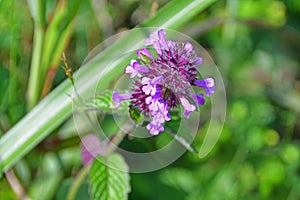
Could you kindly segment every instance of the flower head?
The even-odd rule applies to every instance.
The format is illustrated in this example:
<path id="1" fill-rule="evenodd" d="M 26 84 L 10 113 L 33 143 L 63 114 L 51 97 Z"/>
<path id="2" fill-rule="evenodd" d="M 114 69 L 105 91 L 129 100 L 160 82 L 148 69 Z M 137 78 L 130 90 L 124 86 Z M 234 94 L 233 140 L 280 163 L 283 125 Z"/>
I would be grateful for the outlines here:
<path id="1" fill-rule="evenodd" d="M 153 46 L 158 56 L 156 59 L 146 48 L 137 51 L 137 55 L 140 61 L 143 65 L 138 63 L 136 60 L 132 60 L 130 64 L 126 69 L 126 73 L 130 74 L 130 78 L 139 77 L 134 80 L 134 86 L 130 97 L 131 105 L 136 107 L 141 112 L 150 118 L 150 122 L 146 127 L 152 135 L 156 135 L 165 130 L 164 129 L 163 124 L 171 119 L 169 111 L 180 105 L 184 108 L 183 116 L 189 117 L 192 112 L 196 110 L 196 104 L 200 105 L 204 105 L 204 94 L 194 94 L 192 91 L 192 86 L 197 86 L 204 89 L 207 97 L 208 96 L 215 92 L 214 78 L 207 78 L 203 80 L 198 79 L 197 67 L 202 64 L 202 58 L 198 57 L 193 49 L 193 45 L 189 42 L 179 42 L 166 39 L 166 32 L 162 29 L 153 33 L 145 41 L 145 46 Z M 123 100 L 127 100 L 129 96 L 124 96 L 115 95 L 115 100 L 113 99 L 117 104 Z"/>

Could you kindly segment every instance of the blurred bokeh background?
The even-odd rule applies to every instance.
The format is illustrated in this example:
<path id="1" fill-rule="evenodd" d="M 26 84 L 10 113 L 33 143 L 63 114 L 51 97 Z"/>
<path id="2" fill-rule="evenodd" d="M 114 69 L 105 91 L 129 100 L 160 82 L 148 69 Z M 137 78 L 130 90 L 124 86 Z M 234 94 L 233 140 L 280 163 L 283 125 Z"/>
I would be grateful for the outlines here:
<path id="1" fill-rule="evenodd" d="M 200 43 L 210 54 L 222 75 L 226 89 L 228 109 L 224 128 L 220 139 L 214 149 L 207 157 L 200 159 L 197 154 L 187 152 L 179 159 L 168 167 L 158 171 L 141 174 L 131 174 L 131 192 L 128 199 L 178 200 L 219 199 L 284 199 L 293 200 L 300 199 L 300 123 L 299 119 L 300 107 L 300 0 L 220 0 L 213 4 L 177 30 L 188 35 Z M 41 89 L 43 97 L 66 78 L 60 59 L 61 52 L 65 51 L 69 64 L 74 70 L 78 69 L 90 51 L 109 36 L 134 27 L 152 16 L 169 1 L 162 0 L 153 1 L 121 0 L 92 0 L 69 4 L 68 0 L 62 1 L 48 0 L 46 12 L 48 21 L 56 19 L 54 14 L 64 13 L 64 5 L 75 12 L 68 15 L 69 19 L 54 25 L 58 27 L 56 39 L 49 40 L 49 51 L 55 51 L 44 61 L 49 67 L 45 84 Z M 28 92 L 30 68 L 32 64 L 33 35 L 36 31 L 32 17 L 28 1 L 0 0 L 0 136 L 21 119 L 30 109 Z M 64 199 L 74 176 L 81 167 L 79 148 L 79 140 L 75 132 L 67 122 L 52 134 L 14 167 L 14 175 L 28 195 L 40 199 Z M 3 177 L 0 181 L 0 199 L 19 199 Z M 204 123 L 194 143 L 199 146 L 202 142 L 206 126 Z M 83 199 L 88 189 L 83 184 L 77 199 Z M 133 148 L 144 148 L 145 143 L 138 143 Z M 55 41 L 56 49 L 50 46 Z"/>

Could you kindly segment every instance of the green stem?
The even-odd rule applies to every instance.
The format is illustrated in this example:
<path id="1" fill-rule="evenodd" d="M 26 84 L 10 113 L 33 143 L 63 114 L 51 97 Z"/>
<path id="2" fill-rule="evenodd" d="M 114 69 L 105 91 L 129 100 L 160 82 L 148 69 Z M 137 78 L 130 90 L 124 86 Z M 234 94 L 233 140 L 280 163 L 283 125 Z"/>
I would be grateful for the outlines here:
<path id="1" fill-rule="evenodd" d="M 14 0 L 12 0 L 10 7 L 11 5 L 10 11 L 11 9 L 10 18 L 11 27 L 10 34 L 11 32 L 10 49 L 10 54 L 9 73 L 9 91 L 8 95 L 9 105 L 9 111 L 10 119 L 14 124 L 15 120 L 15 116 L 14 109 L 11 109 L 15 107 L 17 98 L 17 93 L 16 95 L 17 89 L 17 82 L 18 84 L 17 75 L 17 66 L 16 68 L 17 62 L 17 54 L 16 49 L 17 43 L 16 45 L 17 38 L 17 34 L 15 18 L 15 14 L 14 10 L 15 10 Z"/>
<path id="2" fill-rule="evenodd" d="M 90 170 L 91 166 L 92 165 L 88 165 L 81 169 L 81 170 L 75 179 L 75 180 L 69 191 L 68 195 L 66 199 L 69 200 L 74 200 L 76 197 L 76 193 L 77 195 L 78 190 L 87 176 Z"/>
<path id="3" fill-rule="evenodd" d="M 121 127 L 117 134 L 114 135 L 111 140 L 109 144 L 105 150 L 104 155 L 106 156 L 113 152 L 122 141 L 123 139 L 127 134 L 128 133 L 132 130 L 133 126 L 134 125 L 127 123 L 129 124 L 125 124 L 122 128 Z"/>
<path id="4" fill-rule="evenodd" d="M 6 176 L 7 180 L 9 183 L 15 194 L 18 198 L 19 199 L 30 199 L 27 196 L 27 195 L 24 188 L 15 174 L 15 173 L 12 169 L 7 172 L 6 171 Z"/>
<path id="5" fill-rule="evenodd" d="M 30 110 L 37 104 L 40 97 L 41 82 L 41 68 L 42 52 L 44 40 L 45 28 L 46 23 L 45 16 L 45 11 L 46 5 L 44 1 L 34 0 L 27 0 L 31 13 L 32 17 L 34 21 L 34 36 L 32 57 L 31 62 L 29 82 L 28 89 L 28 103 L 27 107 L 29 111 Z"/>
<path id="6" fill-rule="evenodd" d="M 62 0 L 58 2 L 58 4 L 54 12 L 55 14 L 52 19 L 48 26 L 45 34 L 45 38 L 43 50 L 43 57 L 41 63 L 41 77 L 40 77 L 42 84 L 42 88 L 43 88 L 48 71 L 52 64 L 60 61 L 60 57 L 63 50 L 60 48 L 66 44 L 67 40 L 62 40 L 69 36 L 72 30 L 72 26 L 71 24 L 78 10 L 82 0 L 78 0 L 66 1 Z M 42 93 L 42 89 L 38 92 Z"/>
<path id="7" fill-rule="evenodd" d="M 28 90 L 28 110 L 30 110 L 36 105 L 38 101 L 40 96 L 41 84 L 41 75 L 40 77 L 41 71 L 41 65 L 40 67 L 41 62 L 43 45 L 44 37 L 44 29 L 41 27 L 36 27 L 35 30 L 34 36 L 33 51 L 31 65 L 30 70 L 30 74 Z"/>

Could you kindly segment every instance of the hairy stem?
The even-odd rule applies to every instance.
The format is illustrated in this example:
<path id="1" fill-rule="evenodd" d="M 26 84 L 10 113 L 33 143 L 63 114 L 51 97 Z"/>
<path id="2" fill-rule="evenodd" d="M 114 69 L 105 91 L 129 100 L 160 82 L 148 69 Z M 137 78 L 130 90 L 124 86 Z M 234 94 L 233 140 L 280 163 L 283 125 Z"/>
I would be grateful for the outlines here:
<path id="1" fill-rule="evenodd" d="M 127 123 L 121 128 L 120 129 L 117 134 L 113 136 L 109 144 L 104 153 L 105 157 L 106 156 L 113 152 L 122 141 L 125 136 L 132 130 L 133 126 L 131 123 Z"/>
<path id="2" fill-rule="evenodd" d="M 10 170 L 9 171 L 5 173 L 7 179 L 11 187 L 15 193 L 17 195 L 18 199 L 23 200 L 29 200 L 23 187 L 16 176 L 13 170 L 12 169 Z"/>
<path id="3" fill-rule="evenodd" d="M 83 167 L 75 179 L 73 184 L 70 189 L 66 199 L 69 200 L 74 200 L 76 197 L 76 193 L 77 195 L 78 190 L 87 176 L 90 170 L 91 166 L 92 165 L 88 165 L 84 167 Z"/>

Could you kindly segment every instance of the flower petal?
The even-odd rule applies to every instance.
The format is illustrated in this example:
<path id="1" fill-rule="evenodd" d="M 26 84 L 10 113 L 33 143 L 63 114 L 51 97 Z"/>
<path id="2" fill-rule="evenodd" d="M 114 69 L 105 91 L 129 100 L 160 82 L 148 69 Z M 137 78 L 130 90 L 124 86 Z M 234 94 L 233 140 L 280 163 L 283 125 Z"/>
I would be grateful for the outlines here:
<path id="1" fill-rule="evenodd" d="M 137 63 L 134 67 L 135 70 L 140 73 L 148 73 L 149 72 L 149 68 L 148 68 L 145 66 L 138 64 Z"/>
<path id="2" fill-rule="evenodd" d="M 130 74 L 130 78 L 132 78 L 139 74 L 140 73 L 145 73 L 149 72 L 149 70 L 146 66 L 140 65 L 137 61 L 133 59 L 132 61 L 131 59 L 130 65 L 126 67 L 125 72 L 125 73 Z"/>
<path id="3" fill-rule="evenodd" d="M 114 106 L 114 107 L 118 107 L 121 102 L 125 100 L 128 100 L 132 98 L 132 95 L 130 94 L 120 94 L 116 91 L 114 91 L 112 96 L 112 100 L 116 103 Z"/>
<path id="4" fill-rule="evenodd" d="M 199 106 L 202 105 L 204 105 L 205 101 L 204 96 L 203 94 L 193 94 L 192 93 L 191 98 L 197 102 Z"/>
<path id="5" fill-rule="evenodd" d="M 184 112 L 183 115 L 189 117 L 192 111 L 194 111 L 196 108 L 194 105 L 190 104 L 188 100 L 184 97 L 181 97 L 180 100 L 181 103 L 184 108 Z"/>
<path id="6" fill-rule="evenodd" d="M 149 36 L 149 37 L 145 39 L 144 45 L 147 46 L 153 45 L 153 44 L 159 40 L 158 31 L 154 32 Z"/>
<path id="7" fill-rule="evenodd" d="M 207 78 L 203 80 L 198 80 L 194 81 L 194 84 L 205 89 L 206 93 L 206 95 L 209 97 L 213 92 L 214 94 L 215 90 L 214 79 L 212 78 Z"/>
<path id="8" fill-rule="evenodd" d="M 156 77 L 151 80 L 151 84 L 156 85 L 162 81 L 163 77 L 161 76 L 157 77 Z"/>
<path id="9" fill-rule="evenodd" d="M 161 28 L 158 32 L 159 41 L 158 41 L 160 44 L 160 48 L 165 50 L 169 50 L 168 41 L 167 43 L 166 36 L 166 32 L 162 29 Z"/>

